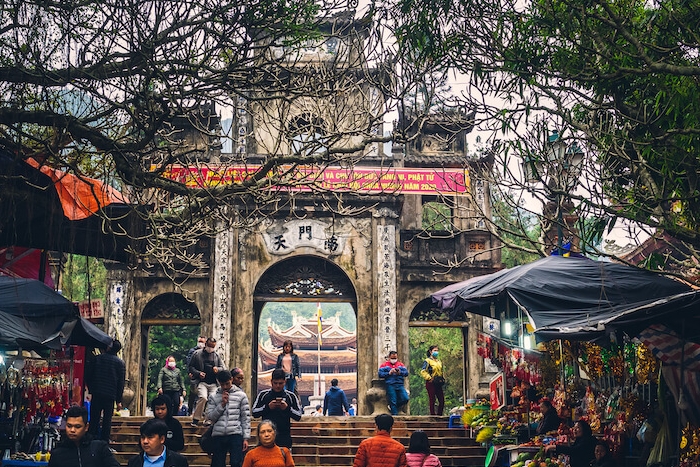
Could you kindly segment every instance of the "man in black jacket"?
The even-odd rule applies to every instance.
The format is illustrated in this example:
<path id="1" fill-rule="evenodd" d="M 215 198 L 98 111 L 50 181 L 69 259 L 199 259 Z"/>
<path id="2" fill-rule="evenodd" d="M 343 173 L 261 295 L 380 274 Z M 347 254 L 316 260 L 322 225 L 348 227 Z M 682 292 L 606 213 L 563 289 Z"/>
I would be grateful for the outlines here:
<path id="1" fill-rule="evenodd" d="M 210 336 L 206 341 L 205 348 L 195 351 L 190 361 L 189 372 L 194 376 L 198 383 L 197 387 L 198 397 L 199 398 L 194 411 L 192 425 L 196 426 L 203 417 L 204 411 L 208 398 L 214 395 L 218 388 L 216 374 L 220 371 L 226 369 L 221 357 L 215 352 L 216 346 L 216 339 Z"/>
<path id="2" fill-rule="evenodd" d="M 206 343 L 206 336 L 198 336 L 197 345 L 189 350 L 186 357 L 186 362 L 190 387 L 187 404 L 188 411 L 188 415 L 192 415 L 195 409 L 195 405 L 197 401 L 197 391 L 198 379 L 189 372 L 191 360 L 195 352 L 204 348 Z"/>
<path id="3" fill-rule="evenodd" d="M 49 462 L 49 467 L 120 467 L 119 463 L 114 457 L 107 443 L 101 440 L 94 440 L 88 432 L 88 412 L 85 407 L 73 406 L 66 411 L 66 429 L 65 436 L 57 446 L 53 448 Z"/>
<path id="4" fill-rule="evenodd" d="M 285 371 L 281 369 L 276 369 L 272 371 L 271 382 L 271 389 L 264 390 L 259 393 L 253 406 L 252 413 L 253 417 L 271 420 L 276 424 L 277 428 L 276 445 L 291 448 L 292 444 L 291 431 L 291 418 L 297 421 L 301 420 L 302 412 L 301 406 L 297 397 L 294 393 L 284 389 L 286 381 Z"/>
<path id="5" fill-rule="evenodd" d="M 188 463 L 185 457 L 178 453 L 167 448 L 165 445 L 166 436 L 168 429 L 167 425 L 161 420 L 157 419 L 149 419 L 140 426 L 140 445 L 142 452 L 130 459 L 128 463 L 128 467 L 143 467 L 147 456 L 149 460 L 149 465 L 158 464 L 162 458 L 163 463 L 163 467 L 188 467 Z"/>
<path id="6" fill-rule="evenodd" d="M 172 406 L 171 402 L 167 395 L 160 395 L 153 399 L 151 403 L 151 408 L 154 414 L 154 418 L 161 420 L 167 425 L 168 429 L 166 436 L 165 444 L 168 449 L 174 451 L 179 452 L 183 450 L 185 445 L 184 439 L 184 435 L 181 423 L 170 413 Z"/>
<path id="7" fill-rule="evenodd" d="M 110 442 L 111 424 L 115 403 L 118 411 L 122 409 L 122 398 L 126 374 L 125 362 L 116 355 L 122 347 L 120 342 L 115 339 L 106 351 L 97 356 L 87 373 L 86 382 L 91 395 L 89 433 L 94 437 Z M 102 425 L 100 431 L 100 419 L 102 415 Z"/>

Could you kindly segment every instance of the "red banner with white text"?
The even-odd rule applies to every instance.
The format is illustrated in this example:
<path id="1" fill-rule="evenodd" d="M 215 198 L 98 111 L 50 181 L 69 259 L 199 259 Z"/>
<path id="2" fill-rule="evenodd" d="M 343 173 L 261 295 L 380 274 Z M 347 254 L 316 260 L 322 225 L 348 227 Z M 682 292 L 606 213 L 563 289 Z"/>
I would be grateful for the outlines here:
<path id="1" fill-rule="evenodd" d="M 349 168 L 329 167 L 322 170 L 301 167 L 292 169 L 282 167 L 265 174 L 265 178 L 283 181 L 281 189 L 300 191 L 322 190 L 340 192 L 354 192 L 370 194 L 386 193 L 399 194 L 463 194 L 468 192 L 470 181 L 467 169 L 354 167 Z M 199 167 L 171 166 L 162 173 L 163 177 L 183 183 L 192 188 L 209 188 L 224 185 L 242 183 L 258 175 L 261 168 L 257 166 L 207 166 Z"/>

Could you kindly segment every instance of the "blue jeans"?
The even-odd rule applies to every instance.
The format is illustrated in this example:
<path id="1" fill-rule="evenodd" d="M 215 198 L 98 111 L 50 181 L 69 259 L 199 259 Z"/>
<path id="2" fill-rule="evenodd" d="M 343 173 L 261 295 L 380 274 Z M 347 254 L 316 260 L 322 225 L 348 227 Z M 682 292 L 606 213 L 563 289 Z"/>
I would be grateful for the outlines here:
<path id="1" fill-rule="evenodd" d="M 387 397 L 392 415 L 398 415 L 398 407 L 403 405 L 408 402 L 409 398 L 405 388 L 403 384 L 397 383 L 386 383 L 386 391 Z"/>
<path id="2" fill-rule="evenodd" d="M 232 435 L 218 436 L 213 437 L 215 444 L 215 446 L 211 462 L 211 467 L 225 467 L 226 463 L 226 457 L 227 453 L 230 453 L 230 467 L 239 467 L 242 465 L 243 457 L 243 436 L 234 434 Z"/>
<path id="3" fill-rule="evenodd" d="M 296 377 L 292 377 L 285 380 L 285 389 L 291 392 L 294 392 L 296 387 Z"/>

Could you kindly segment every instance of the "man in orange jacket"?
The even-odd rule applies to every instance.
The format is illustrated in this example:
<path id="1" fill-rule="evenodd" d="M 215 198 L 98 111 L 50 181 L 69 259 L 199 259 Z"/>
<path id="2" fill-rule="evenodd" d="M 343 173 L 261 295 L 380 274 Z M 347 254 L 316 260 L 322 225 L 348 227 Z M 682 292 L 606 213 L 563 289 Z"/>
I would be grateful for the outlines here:
<path id="1" fill-rule="evenodd" d="M 381 414 L 375 417 L 376 432 L 375 436 L 362 441 L 359 446 L 354 460 L 353 467 L 407 467 L 405 448 L 401 443 L 391 438 L 391 430 L 393 426 L 394 420 L 392 416 L 387 414 Z"/>

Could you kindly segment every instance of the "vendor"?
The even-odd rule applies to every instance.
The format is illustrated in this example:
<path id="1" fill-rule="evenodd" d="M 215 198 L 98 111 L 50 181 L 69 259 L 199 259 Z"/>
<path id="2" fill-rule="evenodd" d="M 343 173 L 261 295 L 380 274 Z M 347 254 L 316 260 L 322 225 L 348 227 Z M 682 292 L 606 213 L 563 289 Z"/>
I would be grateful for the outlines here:
<path id="1" fill-rule="evenodd" d="M 553 444 L 545 447 L 545 452 L 548 453 L 564 454 L 570 456 L 570 467 L 589 467 L 591 463 L 595 458 L 594 454 L 596 441 L 592 434 L 591 426 L 585 420 L 579 420 L 573 426 L 572 431 L 574 438 L 574 443 L 570 446 L 557 445 Z"/>
<path id="2" fill-rule="evenodd" d="M 608 444 L 604 441 L 601 440 L 596 443 L 594 454 L 595 456 L 595 461 L 591 465 L 591 467 L 618 467 L 618 464 L 613 457 L 610 451 Z"/>
<path id="3" fill-rule="evenodd" d="M 543 435 L 549 432 L 557 430 L 561 424 L 561 420 L 556 411 L 556 410 L 548 399 L 543 398 L 540 402 L 539 408 L 542 415 L 542 418 L 537 425 L 536 430 L 536 435 Z"/>

